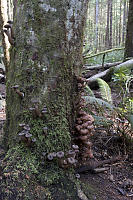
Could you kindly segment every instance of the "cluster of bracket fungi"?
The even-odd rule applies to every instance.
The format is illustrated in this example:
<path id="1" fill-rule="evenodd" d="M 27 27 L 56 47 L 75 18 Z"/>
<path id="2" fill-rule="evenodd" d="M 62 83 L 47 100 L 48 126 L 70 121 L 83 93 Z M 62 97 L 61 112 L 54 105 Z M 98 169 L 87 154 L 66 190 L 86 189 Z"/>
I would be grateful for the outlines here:
<path id="1" fill-rule="evenodd" d="M 14 90 L 16 93 L 17 94 L 22 98 L 24 97 L 24 93 L 19 90 L 19 85 L 16 85 L 11 87 L 11 88 L 14 89 Z"/>
<path id="2" fill-rule="evenodd" d="M 93 124 L 94 120 L 94 118 L 86 112 L 84 110 L 85 105 L 85 101 L 83 97 L 81 96 L 84 96 L 84 88 L 86 83 L 86 79 L 81 77 L 77 77 L 78 85 L 78 89 L 81 97 L 79 102 L 78 103 L 78 109 L 76 123 L 75 130 L 76 128 L 75 134 L 75 138 L 74 136 L 75 143 L 79 145 L 80 149 L 79 157 L 80 156 L 82 160 L 82 161 L 86 161 L 88 157 L 89 158 L 93 158 L 93 153 L 91 147 L 92 147 L 92 143 L 90 141 L 90 136 L 94 135 L 92 133 L 94 128 Z"/>

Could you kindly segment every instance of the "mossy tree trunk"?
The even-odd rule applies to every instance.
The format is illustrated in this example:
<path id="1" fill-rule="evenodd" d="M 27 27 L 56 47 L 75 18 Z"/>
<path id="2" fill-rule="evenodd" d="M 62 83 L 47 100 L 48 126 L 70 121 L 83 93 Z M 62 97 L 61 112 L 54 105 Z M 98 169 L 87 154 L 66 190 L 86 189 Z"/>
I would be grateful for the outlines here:
<path id="1" fill-rule="evenodd" d="M 80 76 L 80 72 L 82 67 L 82 54 L 83 32 L 87 9 L 88 0 L 69 0 L 59 1 L 43 0 L 39 1 L 35 0 L 22 0 L 14 1 L 14 18 L 13 27 L 15 39 L 15 43 L 11 46 L 10 53 L 10 63 L 8 67 L 6 89 L 7 89 L 6 104 L 6 114 L 7 118 L 5 127 L 4 142 L 8 149 L 7 155 L 3 163 L 4 169 L 5 182 L 7 186 L 5 187 L 3 181 L 1 192 L 3 199 L 11 199 L 9 198 L 19 199 L 79 199 L 77 192 L 77 186 L 68 172 L 67 173 L 58 166 L 60 161 L 57 157 L 51 161 L 51 153 L 56 153 L 62 151 L 66 154 L 67 151 L 71 149 L 72 142 L 72 133 L 74 129 L 76 116 L 76 104 L 79 98 L 77 83 L 77 76 Z M 56 197 L 55 193 L 58 187 L 58 193 Z"/>
<path id="2" fill-rule="evenodd" d="M 125 49 L 124 60 L 128 59 L 133 58 L 133 1 L 131 0 L 129 2 L 129 9 L 128 16 L 127 29 L 126 38 Z"/>

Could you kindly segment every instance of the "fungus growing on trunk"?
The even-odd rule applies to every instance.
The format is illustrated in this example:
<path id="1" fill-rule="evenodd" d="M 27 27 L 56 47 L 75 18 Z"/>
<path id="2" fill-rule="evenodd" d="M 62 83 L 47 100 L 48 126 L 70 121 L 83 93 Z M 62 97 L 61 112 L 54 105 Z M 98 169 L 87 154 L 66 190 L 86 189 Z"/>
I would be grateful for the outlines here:
<path id="1" fill-rule="evenodd" d="M 13 88 L 16 93 L 22 98 L 24 97 L 24 93 L 22 92 L 18 89 L 19 87 L 19 85 L 15 85 L 15 86 L 10 87 Z"/>

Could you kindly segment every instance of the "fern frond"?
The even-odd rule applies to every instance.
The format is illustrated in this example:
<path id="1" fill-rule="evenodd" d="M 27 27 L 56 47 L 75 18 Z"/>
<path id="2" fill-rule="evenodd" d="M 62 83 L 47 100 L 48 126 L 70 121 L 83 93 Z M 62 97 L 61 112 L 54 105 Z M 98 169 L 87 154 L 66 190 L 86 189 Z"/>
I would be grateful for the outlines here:
<path id="1" fill-rule="evenodd" d="M 95 97 L 95 96 L 93 92 L 87 84 L 85 87 L 85 89 L 86 91 L 89 96 Z"/>
<path id="2" fill-rule="evenodd" d="M 94 119 L 94 124 L 98 126 L 99 124 L 101 126 L 102 124 L 105 128 L 106 127 L 113 125 L 114 122 L 112 120 L 108 119 L 105 117 L 98 116 L 96 115 L 92 115 Z"/>
<path id="3" fill-rule="evenodd" d="M 103 100 L 105 100 L 111 104 L 113 104 L 111 92 L 111 90 L 109 86 L 105 81 L 100 78 L 97 78 L 98 83 L 100 88 L 101 95 Z"/>
<path id="4" fill-rule="evenodd" d="M 115 108 L 113 105 L 101 99 L 95 97 L 89 96 L 85 96 L 84 98 L 87 103 L 88 101 L 88 103 L 97 105 L 102 106 L 105 108 L 107 108 L 111 110 L 114 110 Z"/>
<path id="5" fill-rule="evenodd" d="M 133 130 L 133 114 L 131 114 L 128 116 L 129 120 L 129 121 L 131 125 L 131 129 Z"/>

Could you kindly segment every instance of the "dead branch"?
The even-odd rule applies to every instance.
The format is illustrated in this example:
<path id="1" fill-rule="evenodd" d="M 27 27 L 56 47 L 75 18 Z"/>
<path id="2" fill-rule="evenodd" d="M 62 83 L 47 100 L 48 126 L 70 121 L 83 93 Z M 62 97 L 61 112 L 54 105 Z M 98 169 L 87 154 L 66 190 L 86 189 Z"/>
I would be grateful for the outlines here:
<path id="1" fill-rule="evenodd" d="M 118 70 L 122 67 L 125 67 L 131 69 L 133 68 L 133 59 L 129 60 L 118 65 L 114 67 L 112 67 L 104 71 L 92 76 L 91 77 L 87 79 L 89 85 L 91 86 L 93 82 L 93 86 L 94 88 L 97 84 L 96 78 L 97 80 L 97 78 L 101 78 L 106 81 L 110 81 L 112 76 L 114 72 Z"/>
<path id="2" fill-rule="evenodd" d="M 84 66 L 83 66 L 86 71 L 91 70 L 95 70 L 99 69 L 97 70 L 102 69 L 109 69 L 111 67 L 116 66 L 122 63 L 121 61 L 113 63 L 108 63 L 104 64 L 104 66 L 103 68 L 101 64 L 97 65 L 90 66 L 85 64 Z"/>
<path id="3" fill-rule="evenodd" d="M 83 173 L 87 171 L 90 171 L 95 172 L 95 169 L 104 165 L 105 164 L 111 164 L 118 161 L 123 160 L 123 158 L 119 156 L 115 157 L 113 157 L 113 158 L 101 161 L 97 161 L 93 159 L 90 160 L 87 165 L 82 166 L 76 170 L 78 174 L 79 173 Z"/>

